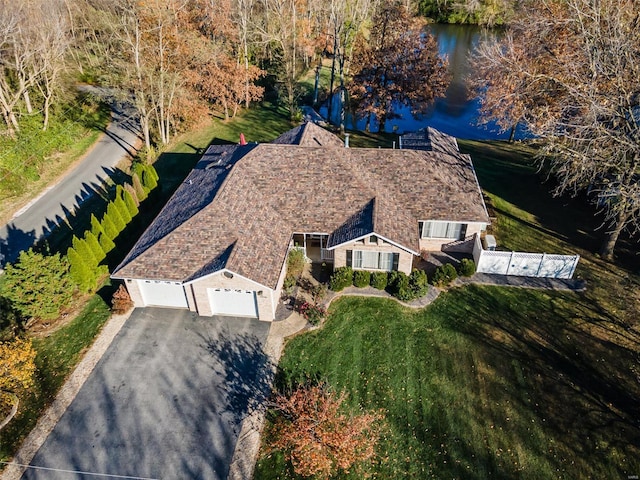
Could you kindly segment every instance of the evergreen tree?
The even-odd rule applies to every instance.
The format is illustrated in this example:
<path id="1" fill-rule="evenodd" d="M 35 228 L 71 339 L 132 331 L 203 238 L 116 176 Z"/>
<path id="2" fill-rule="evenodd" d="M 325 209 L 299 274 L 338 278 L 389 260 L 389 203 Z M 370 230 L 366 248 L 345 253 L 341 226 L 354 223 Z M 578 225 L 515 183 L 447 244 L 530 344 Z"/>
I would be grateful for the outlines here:
<path id="1" fill-rule="evenodd" d="M 157 179 L 157 173 L 151 165 L 147 165 L 142 172 L 142 183 L 145 188 L 149 191 L 154 190 L 157 186 L 158 177 Z"/>
<path id="2" fill-rule="evenodd" d="M 67 257 L 70 264 L 70 274 L 71 278 L 81 291 L 85 292 L 89 292 L 96 289 L 97 285 L 97 280 L 96 275 L 97 269 L 90 266 L 84 261 L 81 255 L 73 247 L 68 249 L 67 253 Z"/>
<path id="3" fill-rule="evenodd" d="M 106 233 L 102 225 L 92 213 L 91 218 L 91 232 L 96 238 L 101 248 L 105 255 L 111 251 L 115 246 L 113 241 Z"/>
<path id="4" fill-rule="evenodd" d="M 125 191 L 127 191 L 132 198 L 134 202 L 135 206 L 138 207 L 140 203 L 139 199 L 137 198 L 137 194 L 135 188 L 129 183 L 125 183 L 124 185 Z M 136 207 L 136 213 L 138 211 Z M 125 202 L 127 201 L 125 197 Z"/>
<path id="5" fill-rule="evenodd" d="M 138 208 L 135 200 L 133 196 L 126 187 L 123 191 L 123 199 L 128 211 L 132 218 L 138 214 Z"/>
<path id="6" fill-rule="evenodd" d="M 102 227 L 106 237 L 113 241 L 118 237 L 120 231 L 118 227 L 114 221 L 113 221 L 109 215 L 109 206 L 107 206 L 107 210 L 104 215 L 101 222 Z"/>
<path id="7" fill-rule="evenodd" d="M 118 235 L 118 234 L 124 230 L 126 226 L 126 223 L 120 213 L 114 202 L 110 202 L 107 206 L 107 211 L 104 217 L 108 217 L 115 227 L 116 231 L 116 236 L 115 234 L 114 240 Z"/>
<path id="8" fill-rule="evenodd" d="M 111 238 L 104 232 L 103 231 L 97 239 L 103 251 L 107 254 L 115 248 L 115 244 Z"/>
<path id="9" fill-rule="evenodd" d="M 135 192 L 136 192 L 136 196 L 139 202 L 143 202 L 147 198 L 148 194 L 147 189 L 143 185 L 138 174 L 139 173 L 134 172 L 132 176 L 132 181 Z"/>
<path id="10" fill-rule="evenodd" d="M 124 201 L 120 195 L 117 195 L 113 202 L 118 211 L 125 222 L 125 226 L 131 222 L 132 218 L 131 214 L 128 209 Z"/>
<path id="11" fill-rule="evenodd" d="M 99 238 L 102 233 L 104 233 L 104 230 L 101 224 L 98 220 L 96 216 L 92 213 L 90 222 L 91 226 L 91 232 L 96 236 L 94 237 Z"/>
<path id="12" fill-rule="evenodd" d="M 72 244 L 74 249 L 80 256 L 86 264 L 92 268 L 97 267 L 99 261 L 94 254 L 91 249 L 87 242 L 83 239 L 74 236 L 72 239 Z"/>
<path id="13" fill-rule="evenodd" d="M 153 177 L 155 179 L 156 183 L 159 182 L 159 176 L 155 168 L 152 164 L 149 164 L 145 167 L 147 167 L 147 169 Z"/>
<path id="14" fill-rule="evenodd" d="M 0 294 L 11 301 L 14 308 L 27 317 L 36 317 L 44 319 L 53 319 L 57 317 L 62 309 L 69 305 L 73 295 L 73 283 L 69 275 L 69 265 L 68 260 L 59 254 L 51 255 L 43 255 L 31 249 L 21 253 L 17 263 L 7 265 Z"/>
<path id="15" fill-rule="evenodd" d="M 84 239 L 97 261 L 99 263 L 106 257 L 106 253 L 100 244 L 98 240 L 94 234 L 89 230 L 85 233 L 85 237 Z"/>

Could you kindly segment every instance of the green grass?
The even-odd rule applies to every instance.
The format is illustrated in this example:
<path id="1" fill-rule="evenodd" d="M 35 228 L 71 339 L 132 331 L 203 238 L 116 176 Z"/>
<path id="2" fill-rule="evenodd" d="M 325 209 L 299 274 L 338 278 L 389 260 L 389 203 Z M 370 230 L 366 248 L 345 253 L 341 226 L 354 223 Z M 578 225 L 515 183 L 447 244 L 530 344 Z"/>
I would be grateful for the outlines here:
<path id="1" fill-rule="evenodd" d="M 49 183 L 62 174 L 95 143 L 110 118 L 109 110 L 106 106 L 79 101 L 68 107 L 66 111 L 53 115 L 48 129 L 42 132 L 41 115 L 27 117 L 21 121 L 21 131 L 15 140 L 5 135 L 0 137 L 0 199 L 3 203 L 0 207 L 0 220 L 7 221 L 15 210 L 42 191 Z"/>
<path id="2" fill-rule="evenodd" d="M 380 463 L 371 470 L 373 478 L 625 478 L 640 468 L 639 432 L 637 423 L 638 387 L 629 368 L 636 359 L 631 351 L 616 343 L 603 344 L 602 335 L 611 338 L 601 318 L 572 318 L 586 306 L 575 309 L 573 294 L 473 286 L 450 291 L 423 311 L 413 312 L 385 299 L 343 298 L 331 307 L 331 319 L 322 329 L 292 339 L 280 364 L 281 381 L 286 383 L 315 378 L 327 380 L 336 390 L 347 390 L 351 402 L 369 409 L 384 409 L 388 428 L 380 446 Z M 277 456 L 259 461 L 257 479 L 294 478 Z"/>
<path id="3" fill-rule="evenodd" d="M 17 415 L 0 433 L 0 459 L 6 459 L 14 454 L 20 443 L 33 428 L 36 422 L 45 409 L 53 400 L 64 381 L 76 365 L 84 352 L 91 344 L 110 315 L 109 307 L 99 295 L 94 295 L 78 315 L 71 321 L 48 336 L 34 338 L 33 345 L 37 352 L 36 361 L 37 370 L 36 375 L 36 386 L 27 397 L 21 399 L 20 407 Z"/>
<path id="4" fill-rule="evenodd" d="M 578 199 L 553 198 L 548 184 L 542 184 L 532 162 L 532 152 L 525 147 L 500 143 L 461 142 L 462 149 L 473 154 L 478 176 L 496 219 L 492 227 L 499 243 L 511 249 L 563 253 L 578 252 L 581 256 L 578 275 L 587 280 L 587 291 L 579 293 L 476 286 L 453 289 L 441 295 L 435 303 L 420 311 L 404 309 L 390 300 L 363 298 L 343 298 L 332 304 L 329 320 L 322 329 L 291 339 L 280 363 L 279 383 L 285 384 L 309 378 L 326 380 L 337 389 L 347 391 L 352 405 L 386 409 L 388 429 L 381 442 L 379 463 L 371 467 L 372 478 L 463 478 L 468 479 L 625 478 L 640 472 L 640 382 L 640 280 L 625 267 L 605 263 L 590 253 L 599 242 L 592 210 Z M 295 478 L 280 455 L 262 456 L 257 467 L 256 479 Z"/>

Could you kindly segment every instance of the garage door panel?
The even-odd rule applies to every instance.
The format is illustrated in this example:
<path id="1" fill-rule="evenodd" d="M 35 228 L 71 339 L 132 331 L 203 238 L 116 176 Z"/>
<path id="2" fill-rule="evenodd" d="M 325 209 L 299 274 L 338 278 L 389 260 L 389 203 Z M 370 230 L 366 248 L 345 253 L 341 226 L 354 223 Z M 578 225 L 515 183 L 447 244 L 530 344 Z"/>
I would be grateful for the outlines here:
<path id="1" fill-rule="evenodd" d="M 142 280 L 138 282 L 141 294 L 146 306 L 155 306 L 179 308 L 188 308 L 188 305 L 184 288 L 182 284 L 174 282 L 152 281 Z"/>
<path id="2" fill-rule="evenodd" d="M 207 289 L 213 315 L 237 316 L 257 318 L 258 314 L 256 297 L 256 293 L 253 291 L 230 289 Z"/>

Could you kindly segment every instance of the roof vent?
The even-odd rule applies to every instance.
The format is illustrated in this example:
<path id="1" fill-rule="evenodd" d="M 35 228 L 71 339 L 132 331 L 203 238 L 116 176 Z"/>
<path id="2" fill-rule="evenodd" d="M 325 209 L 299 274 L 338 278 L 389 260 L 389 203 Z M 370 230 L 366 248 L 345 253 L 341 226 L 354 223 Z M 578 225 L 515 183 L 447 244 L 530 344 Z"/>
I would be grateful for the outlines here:
<path id="1" fill-rule="evenodd" d="M 345 148 L 349 148 L 349 138 L 350 134 L 349 133 L 345 133 L 345 135 L 344 144 Z"/>

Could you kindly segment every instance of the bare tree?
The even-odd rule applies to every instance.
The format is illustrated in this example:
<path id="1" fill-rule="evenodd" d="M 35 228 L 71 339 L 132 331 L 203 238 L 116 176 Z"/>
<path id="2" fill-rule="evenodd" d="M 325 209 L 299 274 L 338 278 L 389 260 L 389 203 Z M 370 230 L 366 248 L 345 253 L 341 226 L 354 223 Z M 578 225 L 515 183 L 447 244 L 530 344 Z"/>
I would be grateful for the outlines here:
<path id="1" fill-rule="evenodd" d="M 638 232 L 640 211 L 640 13 L 634 0 L 546 0 L 539 2 L 528 2 L 500 42 L 481 45 L 474 63 L 479 73 L 477 83 L 483 96 L 483 112 L 486 119 L 494 119 L 506 130 L 519 121 L 544 141 L 539 157 L 548 161 L 558 181 L 555 194 L 576 193 L 589 189 L 603 211 L 606 234 L 600 253 L 604 258 L 611 258 L 620 233 L 626 228 L 631 232 Z"/>

